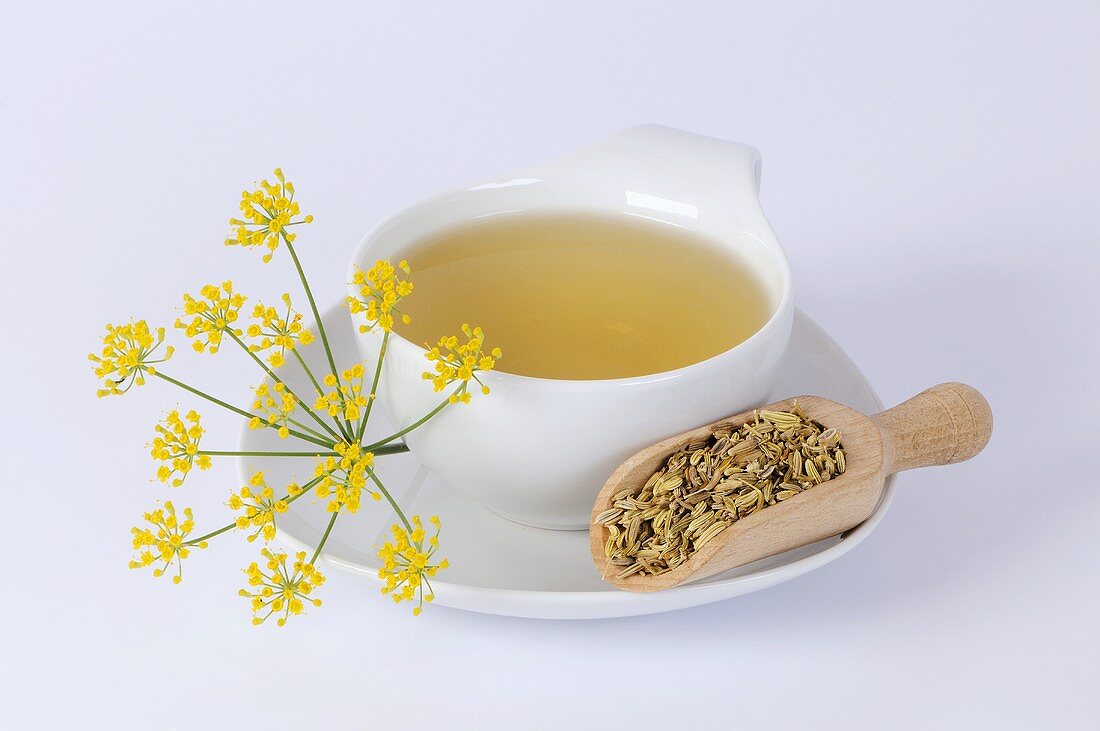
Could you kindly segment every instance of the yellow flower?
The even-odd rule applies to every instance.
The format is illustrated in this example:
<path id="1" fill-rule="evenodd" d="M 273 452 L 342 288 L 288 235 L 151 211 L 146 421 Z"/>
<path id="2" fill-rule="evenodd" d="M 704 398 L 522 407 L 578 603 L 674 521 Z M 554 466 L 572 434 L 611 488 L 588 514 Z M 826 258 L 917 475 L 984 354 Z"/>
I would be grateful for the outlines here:
<path id="1" fill-rule="evenodd" d="M 264 419 L 253 417 L 249 424 L 251 429 L 258 429 L 267 426 L 278 429 L 279 438 L 287 438 L 290 432 L 289 427 L 290 414 L 294 411 L 298 402 L 296 398 L 288 391 L 283 383 L 274 383 L 272 387 L 266 382 L 254 389 L 255 399 L 252 405 L 253 409 L 264 415 Z"/>
<path id="2" fill-rule="evenodd" d="M 286 307 L 286 314 L 282 317 L 274 307 L 268 307 L 258 304 L 253 309 L 252 318 L 256 321 L 247 328 L 248 337 L 260 339 L 248 348 L 253 352 L 271 351 L 267 359 L 273 368 L 281 367 L 285 361 L 285 350 L 293 350 L 297 344 L 308 345 L 312 343 L 314 338 L 310 330 L 304 329 L 301 323 L 302 314 L 293 310 L 289 294 L 284 293 L 281 298 Z"/>
<path id="3" fill-rule="evenodd" d="M 200 424 L 200 415 L 192 409 L 182 419 L 177 409 L 167 413 L 164 423 L 158 423 L 155 428 L 157 434 L 150 446 L 153 459 L 162 463 L 156 473 L 157 479 L 174 487 L 180 486 L 194 465 L 204 470 L 211 468 L 210 456 L 197 454 L 200 439 L 204 431 Z"/>
<path id="4" fill-rule="evenodd" d="M 315 468 L 315 478 L 321 478 L 314 488 L 318 498 L 331 498 L 326 508 L 328 512 L 337 512 L 341 510 L 353 513 L 359 511 L 361 496 L 364 490 L 375 500 L 381 500 L 381 494 L 373 489 L 365 489 L 375 457 L 372 452 L 363 451 L 359 444 L 340 443 L 333 446 L 339 457 L 330 456 L 319 460 Z"/>
<path id="5" fill-rule="evenodd" d="M 206 548 L 207 542 L 189 543 L 185 539 L 195 526 L 191 508 L 184 509 L 182 522 L 178 517 L 172 502 L 166 501 L 163 507 L 144 514 L 144 519 L 153 527 L 149 528 L 132 527 L 132 546 L 139 554 L 128 563 L 131 569 L 141 568 L 160 563 L 153 571 L 155 577 L 163 575 L 170 565 L 175 564 L 177 573 L 171 580 L 178 585 L 182 578 L 182 560 L 188 557 L 191 547 Z"/>
<path id="6" fill-rule="evenodd" d="M 489 388 L 475 375 L 480 371 L 491 371 L 495 366 L 496 360 L 502 357 L 501 348 L 493 348 L 489 354 L 483 353 L 484 335 L 480 327 L 471 328 L 468 324 L 463 324 L 461 329 L 467 341 L 461 344 L 456 336 L 442 337 L 436 346 L 426 353 L 425 357 L 434 363 L 434 370 L 422 373 L 423 379 L 432 381 L 434 390 L 438 392 L 443 390 L 450 384 L 458 381 L 462 384 L 450 397 L 450 402 L 470 403 L 468 388 L 470 380 L 476 381 L 484 394 L 489 394 Z"/>
<path id="7" fill-rule="evenodd" d="M 194 339 L 193 348 L 198 352 L 217 353 L 224 333 L 228 330 L 239 337 L 243 331 L 231 326 L 237 321 L 241 307 L 247 298 L 241 294 L 233 292 L 232 282 L 227 280 L 219 286 L 207 284 L 200 291 L 200 299 L 185 292 L 183 312 L 191 319 L 178 318 L 174 327 L 184 330 L 187 337 Z"/>
<path id="8" fill-rule="evenodd" d="M 139 386 L 144 384 L 146 375 L 156 375 L 155 365 L 169 360 L 175 349 L 167 345 L 162 358 L 154 358 L 164 339 L 165 328 L 156 328 L 155 336 L 144 319 L 117 326 L 110 324 L 106 325 L 107 334 L 102 339 L 103 346 L 99 354 L 89 354 L 89 360 L 96 364 L 94 370 L 96 376 L 104 380 L 104 388 L 97 391 L 97 396 L 118 395 L 126 392 L 135 384 Z"/>
<path id="9" fill-rule="evenodd" d="M 349 421 L 357 421 L 360 417 L 369 400 L 369 395 L 363 394 L 363 382 L 365 370 L 362 364 L 357 364 L 351 368 L 343 370 L 340 375 L 340 382 L 331 374 L 326 375 L 323 381 L 325 385 L 334 389 L 316 398 L 313 408 L 317 411 L 325 412 L 334 417 L 340 416 Z"/>
<path id="10" fill-rule="evenodd" d="M 425 531 L 419 516 L 412 516 L 412 530 L 408 530 L 397 523 L 392 526 L 393 542 L 387 542 L 378 550 L 377 555 L 383 561 L 377 576 L 384 581 L 382 593 L 390 595 L 395 602 L 417 599 L 419 604 L 413 609 L 413 615 L 420 615 L 424 601 L 430 602 L 435 598 L 429 580 L 440 570 L 448 567 L 448 561 L 444 559 L 436 564 L 430 562 L 438 547 L 438 538 L 440 530 L 440 522 L 438 516 L 432 516 L 430 521 L 435 528 L 435 534 L 425 542 Z"/>
<path id="11" fill-rule="evenodd" d="M 293 242 L 297 235 L 286 230 L 290 226 L 312 223 L 312 215 L 297 218 L 300 214 L 299 205 L 294 199 L 294 185 L 286 181 L 281 169 L 275 168 L 274 174 L 278 182 L 273 184 L 264 179 L 256 190 L 242 192 L 239 206 L 242 218 L 230 218 L 230 225 L 235 228 L 235 236 L 226 239 L 226 245 L 240 245 L 244 247 L 265 246 L 269 251 L 262 257 L 265 263 L 270 261 L 282 236 L 289 243 Z"/>
<path id="12" fill-rule="evenodd" d="M 409 316 L 400 312 L 396 306 L 398 302 L 412 293 L 413 285 L 408 278 L 410 271 L 408 263 L 403 260 L 395 267 L 387 260 L 377 260 L 370 270 L 365 272 L 357 266 L 352 282 L 359 290 L 359 297 L 349 296 L 346 302 L 352 314 L 365 313 L 367 324 L 359 325 L 360 332 L 369 332 L 376 326 L 387 332 L 392 331 L 395 314 L 401 315 L 403 323 L 411 322 Z"/>
<path id="13" fill-rule="evenodd" d="M 276 526 L 275 515 L 285 513 L 288 508 L 288 500 L 276 497 L 273 489 L 266 484 L 263 472 L 258 471 L 253 474 L 248 485 L 242 487 L 238 493 L 231 494 L 227 504 L 233 511 L 243 511 L 235 520 L 236 526 L 239 530 L 255 529 L 246 539 L 251 542 L 261 535 L 267 542 L 276 536 Z M 287 489 L 293 493 L 295 485 Z"/>
<path id="14" fill-rule="evenodd" d="M 239 595 L 251 600 L 251 608 L 254 614 L 252 625 L 260 625 L 274 614 L 278 615 L 277 626 L 284 626 L 288 616 L 301 614 L 307 602 L 318 608 L 322 604 L 321 600 L 310 597 L 311 592 L 325 582 L 324 576 L 310 563 L 305 562 L 306 552 L 298 552 L 290 568 L 286 567 L 288 557 L 285 552 L 273 552 L 264 547 L 261 552 L 265 560 L 265 568 L 254 562 L 245 570 L 249 588 L 240 590 Z"/>

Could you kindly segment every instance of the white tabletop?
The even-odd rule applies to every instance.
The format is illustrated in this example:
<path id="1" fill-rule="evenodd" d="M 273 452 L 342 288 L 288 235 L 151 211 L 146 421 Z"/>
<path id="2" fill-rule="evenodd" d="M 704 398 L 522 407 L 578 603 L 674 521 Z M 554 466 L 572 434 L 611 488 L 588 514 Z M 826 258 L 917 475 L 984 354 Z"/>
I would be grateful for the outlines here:
<path id="1" fill-rule="evenodd" d="M 1098 714 L 1098 448 L 1099 113 L 1097 3 L 885 4 L 667 3 L 388 3 L 354 9 L 149 3 L 115 7 L 0 4 L 0 183 L 3 401 L 2 600 L 0 604 L 0 726 L 8 728 L 504 728 L 685 727 L 693 726 L 958 728 L 1093 728 Z M 157 386 L 99 402 L 87 360 L 104 323 L 134 316 L 167 321 L 183 292 L 230 277 L 247 292 L 293 292 L 292 271 L 220 245 L 241 187 L 281 164 L 317 218 L 299 247 L 323 302 L 340 296 L 345 259 L 361 234 L 382 216 L 440 189 L 548 158 L 645 120 L 752 143 L 763 151 L 763 204 L 794 265 L 798 304 L 832 333 L 890 405 L 944 379 L 970 382 L 989 395 L 998 427 L 986 454 L 964 465 L 903 475 L 892 510 L 871 538 L 837 563 L 777 588 L 695 610 L 619 621 L 553 622 L 499 618 L 435 607 L 416 619 L 355 579 L 331 570 L 323 607 L 283 628 L 249 626 L 240 573 L 257 548 L 231 539 L 190 560 L 180 587 L 127 568 L 129 527 L 164 494 L 143 447 L 161 410 L 190 402 Z M 203 363 L 184 353 L 188 373 L 220 393 L 238 394 L 254 379 L 248 363 L 231 357 Z M 237 477 L 225 462 L 179 490 L 199 510 L 217 510 Z M 237 420 L 209 411 L 209 439 L 232 443 Z"/>

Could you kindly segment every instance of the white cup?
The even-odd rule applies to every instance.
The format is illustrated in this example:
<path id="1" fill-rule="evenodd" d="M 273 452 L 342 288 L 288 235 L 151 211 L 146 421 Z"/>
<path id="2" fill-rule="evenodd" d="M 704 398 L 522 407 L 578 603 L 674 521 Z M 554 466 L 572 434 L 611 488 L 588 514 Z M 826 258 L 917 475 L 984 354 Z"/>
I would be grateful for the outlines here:
<path id="1" fill-rule="evenodd" d="M 439 195 L 390 216 L 364 237 L 350 263 L 367 270 L 377 258 L 397 261 L 415 243 L 474 220 L 502 214 L 593 214 L 631 216 L 688 229 L 720 245 L 754 272 L 770 298 L 771 319 L 750 338 L 718 356 L 676 370 L 631 378 L 575 381 L 527 377 L 496 371 L 479 374 L 492 393 L 486 397 L 474 388 L 472 404 L 451 406 L 406 437 L 411 451 L 448 484 L 502 517 L 541 528 L 587 529 L 593 499 L 614 468 L 639 449 L 668 436 L 766 402 L 789 337 L 794 310 L 788 261 L 758 203 L 760 156 L 754 147 L 654 125 L 629 128 L 599 143 L 535 168 Z M 412 424 L 439 404 L 441 397 L 420 375 L 430 367 L 422 347 L 391 335 L 377 398 L 396 428 Z M 361 354 L 370 363 L 377 357 L 382 335 L 377 331 L 357 335 Z"/>

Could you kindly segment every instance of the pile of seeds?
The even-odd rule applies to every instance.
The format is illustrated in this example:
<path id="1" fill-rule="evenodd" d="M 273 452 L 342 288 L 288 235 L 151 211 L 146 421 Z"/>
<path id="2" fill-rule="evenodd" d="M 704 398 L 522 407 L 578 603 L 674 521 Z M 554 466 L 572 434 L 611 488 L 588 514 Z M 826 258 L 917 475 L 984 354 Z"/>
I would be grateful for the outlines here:
<path id="1" fill-rule="evenodd" d="M 627 488 L 614 495 L 611 507 L 596 517 L 596 522 L 605 526 L 607 538 L 604 547 L 609 571 L 617 570 L 619 579 L 638 573 L 658 575 L 677 567 L 736 520 L 805 491 L 844 472 L 845 458 L 838 432 L 809 420 L 795 402 L 789 411 L 759 411 L 740 428 L 715 431 L 708 439 L 688 445 L 670 456 L 663 467 L 653 474 L 641 489 Z"/>

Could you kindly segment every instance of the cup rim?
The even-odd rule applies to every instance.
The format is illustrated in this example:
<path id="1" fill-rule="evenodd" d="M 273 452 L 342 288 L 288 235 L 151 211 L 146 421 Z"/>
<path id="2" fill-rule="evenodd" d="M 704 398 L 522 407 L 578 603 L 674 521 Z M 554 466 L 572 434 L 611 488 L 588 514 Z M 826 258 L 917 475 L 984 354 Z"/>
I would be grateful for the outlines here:
<path id="1" fill-rule="evenodd" d="M 589 379 L 563 379 L 524 375 L 496 370 L 479 372 L 480 378 L 493 383 L 506 383 L 534 387 L 587 388 L 607 386 L 638 386 L 682 377 L 689 372 L 711 368 L 741 352 L 748 350 L 774 334 L 787 319 L 793 307 L 792 278 L 789 260 L 782 246 L 773 234 L 768 241 L 763 241 L 775 261 L 780 280 L 781 290 L 779 300 L 768 320 L 749 337 L 733 346 L 710 357 L 675 369 L 648 374 L 615 378 Z M 353 252 L 348 268 L 348 291 L 351 296 L 359 294 L 351 282 L 354 268 L 367 264 L 366 255 L 378 232 L 399 219 L 407 216 L 431 200 L 409 207 L 387 217 L 374 226 L 363 236 Z M 395 331 L 390 331 L 390 346 L 408 348 L 423 354 L 428 353 L 427 349 L 403 337 Z M 378 335 L 376 330 L 366 335 Z"/>

